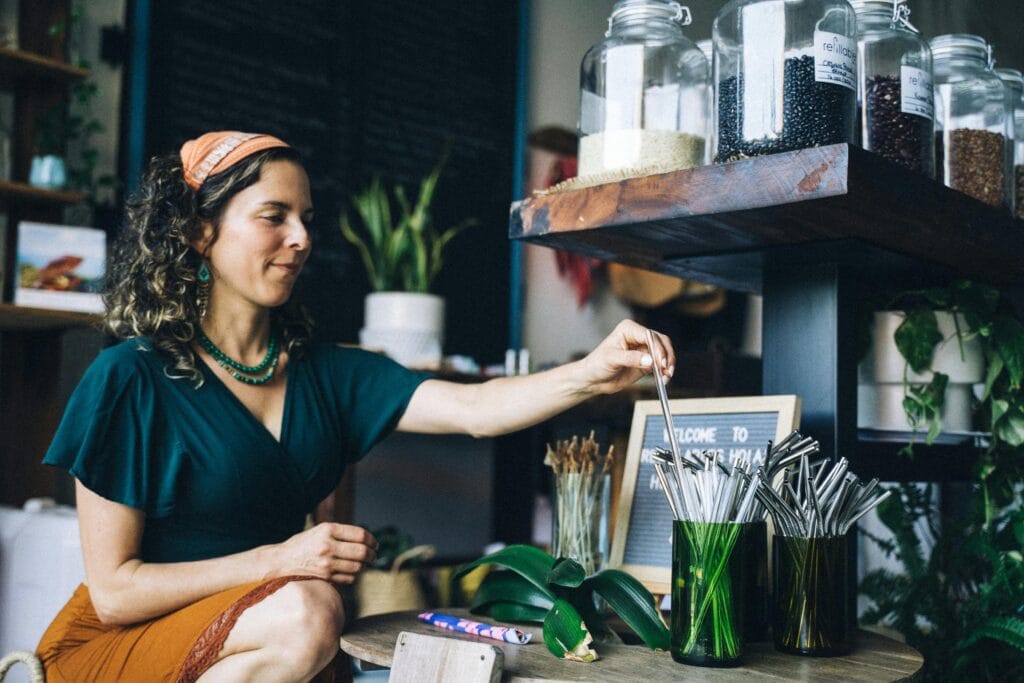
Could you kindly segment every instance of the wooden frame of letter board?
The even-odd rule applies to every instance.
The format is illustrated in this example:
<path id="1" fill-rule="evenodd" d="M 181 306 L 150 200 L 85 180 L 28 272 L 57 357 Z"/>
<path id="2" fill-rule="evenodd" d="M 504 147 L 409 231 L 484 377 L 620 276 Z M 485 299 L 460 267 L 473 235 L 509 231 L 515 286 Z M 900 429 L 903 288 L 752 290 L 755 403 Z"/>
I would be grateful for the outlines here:
<path id="1" fill-rule="evenodd" d="M 642 447 L 645 435 L 645 426 L 650 415 L 659 417 L 658 428 L 664 428 L 660 401 L 644 400 L 635 404 L 610 555 L 609 566 L 626 571 L 637 579 L 655 595 L 667 595 L 671 589 L 671 565 L 664 566 L 624 563 L 625 549 L 631 529 L 631 516 L 641 462 Z M 673 417 L 680 416 L 769 413 L 778 414 L 773 443 L 777 442 L 799 427 L 800 399 L 795 395 L 736 397 L 689 399 L 672 399 L 669 404 Z M 669 510 L 663 492 L 658 492 L 660 502 Z M 767 443 L 750 443 L 751 447 L 765 448 Z M 671 529 L 665 529 L 666 537 L 671 533 Z"/>

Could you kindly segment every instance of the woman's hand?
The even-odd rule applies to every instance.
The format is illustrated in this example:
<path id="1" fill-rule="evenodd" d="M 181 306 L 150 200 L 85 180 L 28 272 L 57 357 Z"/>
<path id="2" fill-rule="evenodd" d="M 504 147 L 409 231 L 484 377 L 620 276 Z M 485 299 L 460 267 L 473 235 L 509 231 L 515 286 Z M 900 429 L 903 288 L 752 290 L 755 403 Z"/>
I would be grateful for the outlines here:
<path id="1" fill-rule="evenodd" d="M 651 357 L 647 342 L 647 329 L 632 320 L 623 320 L 596 348 L 581 361 L 584 373 L 583 382 L 597 393 L 614 393 L 632 384 L 644 375 L 653 371 L 653 362 L 657 362 L 667 378 L 674 373 L 675 357 L 671 342 L 666 335 L 653 331 L 655 358 Z"/>
<path id="2" fill-rule="evenodd" d="M 361 570 L 376 558 L 377 541 L 366 529 L 352 525 L 324 522 L 297 534 L 282 543 L 270 547 L 269 562 L 273 568 L 269 573 L 270 577 L 293 575 L 313 576 L 339 584 L 352 584 Z"/>

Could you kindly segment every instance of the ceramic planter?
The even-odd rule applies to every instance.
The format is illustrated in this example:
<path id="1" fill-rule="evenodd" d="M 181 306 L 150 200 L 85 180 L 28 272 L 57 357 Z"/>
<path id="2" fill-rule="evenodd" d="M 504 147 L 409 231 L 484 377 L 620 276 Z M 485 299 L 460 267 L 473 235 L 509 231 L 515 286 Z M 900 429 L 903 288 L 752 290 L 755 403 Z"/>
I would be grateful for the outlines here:
<path id="1" fill-rule="evenodd" d="M 896 311 L 875 312 L 871 350 L 859 367 L 858 386 L 858 427 L 885 430 L 904 431 L 912 429 L 903 408 L 904 390 L 904 373 L 911 384 L 925 384 L 932 380 L 933 372 L 917 373 L 911 370 L 895 345 L 894 333 L 903 320 L 904 313 Z M 971 426 L 972 385 L 983 382 L 985 367 L 980 342 L 975 338 L 964 340 L 962 357 L 952 313 L 936 312 L 938 327 L 943 339 L 936 347 L 931 364 L 933 370 L 950 376 L 941 417 L 944 431 L 971 431 Z M 959 321 L 962 332 L 968 329 L 961 315 Z"/>
<path id="2" fill-rule="evenodd" d="M 365 297 L 364 326 L 360 333 L 360 344 L 366 348 L 383 351 L 390 357 L 408 367 L 431 369 L 439 369 L 442 355 L 445 307 L 444 299 L 434 294 L 403 292 L 372 292 Z"/>
<path id="3" fill-rule="evenodd" d="M 34 156 L 31 160 L 29 184 L 36 187 L 55 190 L 62 189 L 67 185 L 67 174 L 64 159 L 54 155 L 46 155 L 44 156 Z"/>

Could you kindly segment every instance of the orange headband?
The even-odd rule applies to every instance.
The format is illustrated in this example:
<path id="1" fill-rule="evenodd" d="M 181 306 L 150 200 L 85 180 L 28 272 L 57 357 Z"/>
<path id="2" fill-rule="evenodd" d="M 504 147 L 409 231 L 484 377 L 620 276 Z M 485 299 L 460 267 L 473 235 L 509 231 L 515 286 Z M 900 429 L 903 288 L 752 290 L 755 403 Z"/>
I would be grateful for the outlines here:
<path id="1" fill-rule="evenodd" d="M 181 148 L 180 153 L 185 181 L 193 190 L 198 190 L 209 176 L 228 169 L 239 161 L 255 153 L 266 149 L 290 146 L 274 136 L 233 131 L 218 131 L 204 134 L 198 138 L 185 142 Z"/>

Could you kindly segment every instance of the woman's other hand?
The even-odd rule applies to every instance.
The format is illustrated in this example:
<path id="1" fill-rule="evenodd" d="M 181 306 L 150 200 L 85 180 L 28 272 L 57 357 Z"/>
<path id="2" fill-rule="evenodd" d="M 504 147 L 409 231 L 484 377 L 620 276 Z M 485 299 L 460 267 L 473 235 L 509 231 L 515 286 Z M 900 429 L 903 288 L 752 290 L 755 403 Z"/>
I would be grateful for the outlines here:
<path id="1" fill-rule="evenodd" d="M 323 522 L 293 536 L 282 543 L 270 547 L 269 562 L 272 568 L 268 577 L 294 575 L 314 576 L 338 584 L 352 584 L 361 570 L 376 559 L 377 541 L 371 533 L 361 527 L 337 523 Z"/>
<path id="2" fill-rule="evenodd" d="M 583 382 L 597 393 L 614 393 L 634 383 L 644 375 L 653 372 L 653 362 L 657 362 L 667 378 L 674 373 L 675 355 L 670 339 L 666 335 L 652 331 L 654 342 L 654 359 L 648 348 L 646 328 L 631 320 L 623 320 L 598 346 L 580 362 L 584 373 Z"/>

